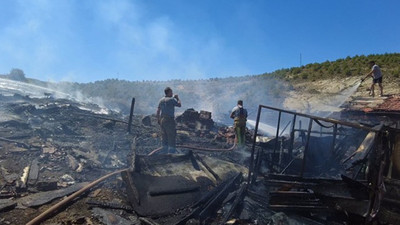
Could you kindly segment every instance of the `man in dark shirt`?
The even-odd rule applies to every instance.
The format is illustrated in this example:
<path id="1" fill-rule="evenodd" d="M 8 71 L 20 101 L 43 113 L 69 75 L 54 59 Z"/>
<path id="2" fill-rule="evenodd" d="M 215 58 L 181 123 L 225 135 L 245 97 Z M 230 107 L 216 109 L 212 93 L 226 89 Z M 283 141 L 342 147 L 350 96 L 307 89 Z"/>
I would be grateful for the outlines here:
<path id="1" fill-rule="evenodd" d="M 166 87 L 164 91 L 165 93 L 165 97 L 161 98 L 158 105 L 157 112 L 157 116 L 158 122 L 161 126 L 162 140 L 162 144 L 163 148 L 159 153 L 176 153 L 176 125 L 174 115 L 174 107 L 181 107 L 181 102 L 178 95 L 173 95 L 173 91 L 170 87 Z"/>

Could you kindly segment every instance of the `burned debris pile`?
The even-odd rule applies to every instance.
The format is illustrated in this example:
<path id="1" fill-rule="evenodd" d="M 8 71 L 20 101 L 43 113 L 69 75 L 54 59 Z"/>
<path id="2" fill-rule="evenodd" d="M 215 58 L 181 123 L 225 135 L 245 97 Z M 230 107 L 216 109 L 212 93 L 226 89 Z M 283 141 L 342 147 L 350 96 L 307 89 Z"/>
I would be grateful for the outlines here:
<path id="1" fill-rule="evenodd" d="M 387 224 L 396 224 L 400 222 L 398 182 L 398 169 L 399 161 L 397 157 L 400 141 L 399 136 L 400 130 L 396 128 L 395 117 L 391 120 L 386 116 L 385 121 L 371 126 L 302 114 L 260 105 L 258 118 L 262 118 L 261 112 L 270 110 L 279 111 L 277 128 L 279 132 L 283 118 L 290 121 L 291 127 L 288 137 L 277 135 L 260 150 L 255 150 L 253 144 L 252 163 L 249 178 L 250 188 L 261 187 L 269 190 L 263 192 L 269 197 L 263 203 L 268 205 L 269 209 L 284 212 L 291 217 L 293 215 L 309 219 L 314 222 L 325 224 L 366 224 L 370 223 Z M 305 129 L 300 125 L 309 122 Z M 386 191 L 390 188 L 390 194 Z"/>
<path id="2" fill-rule="evenodd" d="M 399 130 L 391 122 L 368 125 L 318 117 L 264 106 L 260 106 L 255 129 L 246 131 L 246 146 L 234 147 L 235 136 L 232 128 L 218 125 L 213 121 L 210 112 L 189 109 L 177 117 L 177 146 L 180 154 L 149 154 L 161 146 L 159 126 L 155 115 L 134 115 L 129 129 L 129 119 L 122 115 L 93 105 L 65 99 L 56 99 L 46 96 L 36 98 L 16 94 L 0 96 L 0 224 L 27 224 L 55 205 L 63 198 L 87 187 L 100 177 L 105 179 L 73 199 L 43 220 L 42 224 L 357 224 L 373 222 L 383 224 L 397 224 L 400 220 L 400 191 Z M 266 113 L 268 121 L 277 121 L 276 136 L 265 137 L 257 127 L 267 118 L 261 114 L 265 110 L 272 110 L 276 113 Z M 276 114 L 278 118 L 269 118 Z"/>
<path id="3" fill-rule="evenodd" d="M 238 181 L 247 168 L 228 159 L 235 159 L 237 152 L 193 152 L 187 149 L 181 149 L 182 154 L 175 156 L 164 155 L 146 156 L 153 150 L 160 146 L 159 128 L 154 115 L 133 117 L 131 133 L 127 131 L 128 119 L 114 112 L 108 111 L 95 105 L 80 103 L 66 99 L 36 98 L 17 94 L 13 95 L 0 95 L 1 113 L 0 121 L 1 143 L 0 160 L 1 164 L 0 179 L 0 224 L 25 224 L 65 196 L 70 195 L 100 177 L 113 171 L 131 168 L 121 175 L 102 183 L 80 197 L 46 220 L 42 224 L 113 224 L 113 218 L 123 224 L 145 224 L 149 222 L 168 221 L 178 222 L 190 214 L 190 210 L 196 208 L 195 203 L 201 204 L 208 199 L 203 195 L 216 196 L 218 187 L 223 187 L 234 176 Z M 215 127 L 209 112 L 200 112 L 193 127 L 186 119 L 179 123 L 178 144 L 182 144 L 205 147 L 224 148 L 231 145 L 229 130 Z M 135 204 L 131 192 L 132 188 L 137 189 L 136 196 L 140 204 Z M 228 193 L 224 192 L 217 203 L 211 204 L 214 209 L 219 207 L 223 196 Z M 174 197 L 183 195 L 182 201 L 177 201 Z M 204 213 L 205 218 L 209 217 L 209 213 Z M 209 194 L 213 190 L 214 195 Z"/>

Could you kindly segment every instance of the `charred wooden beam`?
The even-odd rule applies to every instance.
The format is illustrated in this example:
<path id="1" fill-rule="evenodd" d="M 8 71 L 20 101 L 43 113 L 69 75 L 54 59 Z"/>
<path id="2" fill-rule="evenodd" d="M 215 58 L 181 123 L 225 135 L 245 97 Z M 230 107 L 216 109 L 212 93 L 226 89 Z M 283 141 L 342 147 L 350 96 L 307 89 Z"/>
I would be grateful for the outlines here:
<path id="1" fill-rule="evenodd" d="M 269 198 L 266 196 L 261 195 L 253 191 L 247 190 L 247 197 L 248 197 L 252 200 L 256 202 L 260 207 L 265 208 L 265 209 L 269 207 Z"/>
<path id="2" fill-rule="evenodd" d="M 128 211 L 133 211 L 133 208 L 124 204 L 112 202 L 106 202 L 98 201 L 91 199 L 86 202 L 87 204 L 101 207 L 105 208 L 118 209 L 122 209 Z"/>
<path id="3" fill-rule="evenodd" d="M 32 161 L 31 164 L 28 177 L 28 185 L 32 185 L 36 184 L 37 180 L 38 180 L 39 172 L 39 167 L 38 160 L 36 159 Z"/>
<path id="4" fill-rule="evenodd" d="M 137 164 L 137 160 L 138 158 L 136 156 L 136 144 L 137 138 L 135 135 L 132 140 L 130 144 L 130 153 L 128 155 L 128 160 L 129 172 L 133 172 L 137 171 L 137 167 L 136 169 Z"/>
<path id="5" fill-rule="evenodd" d="M 360 160 L 361 161 L 368 155 L 372 148 L 376 139 L 377 135 L 375 132 L 369 132 L 366 137 L 356 151 L 343 161 L 342 163 L 345 163 L 350 160 L 350 163 L 353 165 L 357 164 Z"/>
<path id="6" fill-rule="evenodd" d="M 310 115 L 302 113 L 296 112 L 291 111 L 277 108 L 263 105 L 259 105 L 260 108 L 265 108 L 277 111 L 285 112 L 286 113 L 295 115 L 299 116 L 313 119 L 335 124 L 335 123 L 338 124 L 354 128 L 370 131 L 378 132 L 382 131 L 379 129 L 374 128 L 376 127 L 371 127 L 356 123 L 349 122 L 345 121 L 338 120 L 330 118 L 326 118 L 315 116 Z"/>
<path id="7" fill-rule="evenodd" d="M 208 164 L 197 154 L 193 154 L 196 160 L 198 160 L 207 170 L 207 171 L 211 173 L 217 181 L 221 181 L 221 180 L 217 173 L 214 172 L 210 166 L 208 166 Z"/>
<path id="8" fill-rule="evenodd" d="M 302 165 L 300 175 L 302 178 L 305 170 L 307 155 L 309 147 L 310 138 L 311 136 L 311 132 L 313 121 L 310 117 L 308 130 L 306 142 L 303 155 Z"/>
<path id="9" fill-rule="evenodd" d="M 231 189 L 233 189 L 235 185 L 239 182 L 242 177 L 242 175 L 243 174 L 239 173 L 230 180 L 227 184 L 217 195 L 217 196 L 210 201 L 199 214 L 199 217 L 200 221 L 204 221 L 207 218 L 213 213 L 211 212 L 216 212 L 216 210 L 221 203 L 224 199 L 229 193 Z"/>
<path id="10" fill-rule="evenodd" d="M 128 125 L 128 133 L 131 133 L 131 129 L 133 114 L 135 102 L 135 98 L 132 98 L 130 113 Z"/>
<path id="11" fill-rule="evenodd" d="M 303 205 L 270 205 L 270 208 L 274 210 L 282 210 L 299 211 L 328 211 L 329 209 L 329 207 L 325 206 L 320 206 L 322 205 L 317 206 Z"/>
<path id="12" fill-rule="evenodd" d="M 87 185 L 85 185 L 80 189 L 71 195 L 65 198 L 61 201 L 49 208 L 45 211 L 27 223 L 26 225 L 33 225 L 41 223 L 42 221 L 56 211 L 63 207 L 68 203 L 80 196 L 80 195 L 84 193 L 94 186 L 108 178 L 114 175 L 118 174 L 122 172 L 122 170 L 118 170 L 108 174 L 92 182 Z M 79 183 L 83 185 L 85 183 Z"/>
<path id="13" fill-rule="evenodd" d="M 248 185 L 247 183 L 244 183 L 239 190 L 239 191 L 231 207 L 225 216 L 223 220 L 220 224 L 226 224 L 226 223 L 236 209 L 240 202 L 242 201 L 247 189 Z"/>
<path id="14" fill-rule="evenodd" d="M 314 178 L 303 178 L 298 176 L 292 175 L 271 174 L 270 174 L 267 175 L 269 176 L 265 176 L 265 178 L 268 182 L 271 181 L 292 181 L 308 183 L 318 183 L 325 182 L 338 183 L 342 183 L 342 180 L 335 179 L 319 178 L 318 177 Z"/>
<path id="15" fill-rule="evenodd" d="M 272 191 L 268 193 L 270 194 L 268 195 L 272 196 L 276 196 L 291 197 L 310 197 L 314 196 L 314 194 L 309 192 L 297 191 Z"/>
<path id="16" fill-rule="evenodd" d="M 275 204 L 282 205 L 301 206 L 318 206 L 323 205 L 321 201 L 318 199 L 312 199 L 296 198 L 288 199 L 283 197 L 279 198 L 275 198 L 275 197 L 270 199 L 270 205 L 277 205 Z"/>
<path id="17" fill-rule="evenodd" d="M 216 198 L 219 202 L 223 202 L 222 194 L 228 194 L 227 191 L 236 182 L 241 178 L 241 173 L 239 173 L 231 179 L 227 180 L 223 182 L 205 195 L 196 203 L 191 207 L 193 209 L 190 214 L 176 223 L 175 225 L 185 225 L 187 221 L 193 218 L 200 217 L 200 215 L 205 216 L 208 211 L 217 203 Z"/>
<path id="18" fill-rule="evenodd" d="M 254 160 L 255 148 L 257 136 L 258 129 L 261 113 L 261 106 L 259 106 L 257 116 L 255 127 L 253 142 L 251 154 L 249 168 L 248 174 L 248 178 L 247 183 L 252 183 L 253 179 L 255 179 L 253 172 L 254 172 Z"/>
<path id="19" fill-rule="evenodd" d="M 334 131 L 330 132 L 318 131 L 312 131 L 314 130 L 310 131 L 313 134 L 321 134 L 334 135 L 335 133 Z M 295 129 L 296 132 L 308 132 L 308 130 L 306 129 Z M 340 133 L 336 132 L 336 135 L 347 135 L 347 133 L 344 133 L 346 132 Z M 336 125 L 337 127 L 337 124 Z"/>
<path id="20" fill-rule="evenodd" d="M 128 197 L 132 203 L 136 203 L 136 205 L 140 205 L 140 196 L 135 184 L 134 183 L 130 172 L 128 171 L 122 171 L 121 174 L 121 176 L 124 182 L 128 184 L 126 185 L 127 191 L 127 193 Z"/>

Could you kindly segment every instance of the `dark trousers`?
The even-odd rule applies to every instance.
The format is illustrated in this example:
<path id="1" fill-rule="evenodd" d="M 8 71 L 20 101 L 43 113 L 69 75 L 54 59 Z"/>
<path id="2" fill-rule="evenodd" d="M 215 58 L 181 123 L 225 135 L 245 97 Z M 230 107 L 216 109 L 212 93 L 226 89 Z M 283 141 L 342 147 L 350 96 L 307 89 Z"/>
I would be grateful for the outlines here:
<path id="1" fill-rule="evenodd" d="M 160 122 L 162 138 L 162 142 L 163 148 L 162 153 L 175 153 L 176 149 L 176 125 L 174 117 L 162 116 Z"/>

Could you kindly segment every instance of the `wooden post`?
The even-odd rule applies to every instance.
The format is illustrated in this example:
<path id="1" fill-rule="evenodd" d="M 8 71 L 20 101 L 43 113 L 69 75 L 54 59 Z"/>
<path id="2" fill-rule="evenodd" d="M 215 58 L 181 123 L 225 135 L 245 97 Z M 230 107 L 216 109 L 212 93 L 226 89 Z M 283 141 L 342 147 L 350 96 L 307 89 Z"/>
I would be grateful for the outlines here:
<path id="1" fill-rule="evenodd" d="M 131 127 L 133 114 L 135 101 L 135 98 L 132 98 L 132 101 L 131 106 L 129 119 L 128 126 L 128 133 L 131 133 Z"/>

